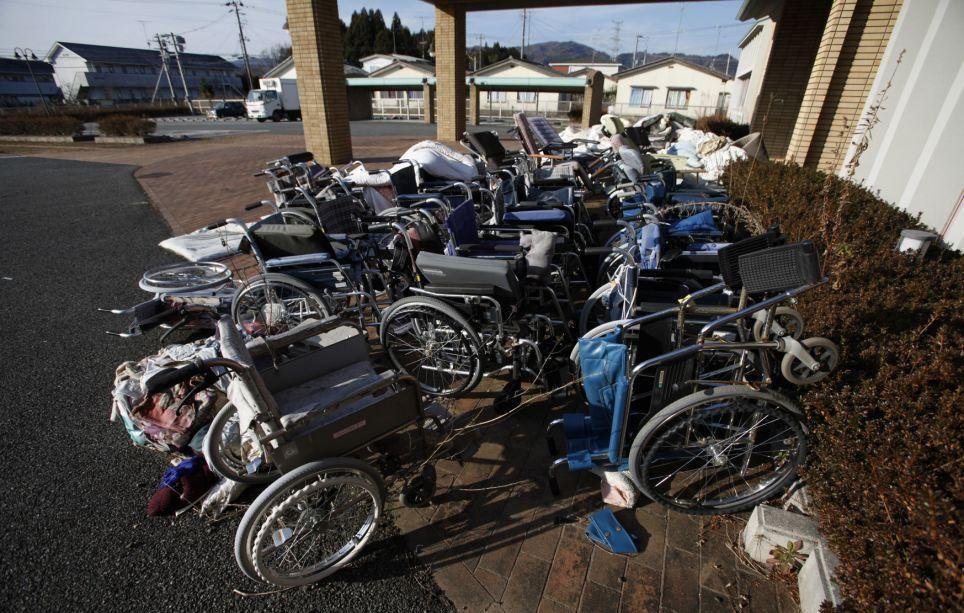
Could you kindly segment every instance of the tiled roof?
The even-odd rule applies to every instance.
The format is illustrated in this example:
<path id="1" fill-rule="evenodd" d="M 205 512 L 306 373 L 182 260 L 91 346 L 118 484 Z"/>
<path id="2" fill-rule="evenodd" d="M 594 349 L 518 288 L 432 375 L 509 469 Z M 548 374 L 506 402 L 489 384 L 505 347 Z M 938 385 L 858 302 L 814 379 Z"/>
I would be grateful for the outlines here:
<path id="1" fill-rule="evenodd" d="M 54 46 L 58 45 L 68 49 L 88 61 L 135 65 L 145 65 L 156 66 L 160 65 L 160 55 L 158 51 L 149 49 L 138 49 L 58 41 Z M 236 71 L 236 67 L 220 56 L 194 53 L 181 53 L 180 58 L 183 65 L 194 68 L 198 67 Z"/>
<path id="2" fill-rule="evenodd" d="M 30 74 L 26 62 L 23 60 L 12 58 L 0 58 L 0 72 L 8 74 L 21 73 Z M 29 64 L 34 73 L 41 74 L 53 74 L 53 69 L 51 65 L 42 61 L 30 61 Z"/>

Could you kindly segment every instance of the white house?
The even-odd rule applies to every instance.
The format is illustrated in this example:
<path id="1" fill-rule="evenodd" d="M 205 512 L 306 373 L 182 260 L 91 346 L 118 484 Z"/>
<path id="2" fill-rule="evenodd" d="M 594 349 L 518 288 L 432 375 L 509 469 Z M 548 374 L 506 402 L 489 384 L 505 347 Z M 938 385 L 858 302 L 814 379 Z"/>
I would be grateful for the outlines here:
<path id="1" fill-rule="evenodd" d="M 362 69 L 369 74 L 379 70 L 397 61 L 409 64 L 421 64 L 432 65 L 430 61 L 420 58 L 412 56 L 400 54 L 373 54 L 362 58 L 358 61 L 362 64 Z"/>
<path id="2" fill-rule="evenodd" d="M 183 97 L 184 85 L 174 57 L 169 58 L 168 67 L 171 83 L 162 75 L 160 54 L 158 50 L 125 48 L 57 41 L 44 59 L 52 65 L 56 82 L 67 100 L 84 100 L 99 103 L 150 101 L 156 89 L 158 99 L 171 99 L 171 88 L 177 100 Z M 203 83 L 208 83 L 218 98 L 243 96 L 242 84 L 237 67 L 219 56 L 189 53 L 179 53 L 186 83 L 191 99 L 201 98 L 200 88 Z"/>
<path id="3" fill-rule="evenodd" d="M 505 91 L 494 90 L 480 92 L 480 111 L 483 116 L 504 116 L 520 111 L 535 115 L 555 114 L 559 112 L 567 112 L 570 106 L 581 102 L 581 95 L 552 92 L 518 91 Z M 568 75 L 561 75 L 560 72 L 543 65 L 510 57 L 468 74 L 469 80 L 482 77 L 493 78 L 550 79 Z"/>
<path id="4" fill-rule="evenodd" d="M 569 62 L 550 62 L 549 67 L 563 74 L 567 74 L 579 72 L 583 72 L 587 69 L 595 70 L 607 76 L 611 76 L 625 69 L 625 66 L 617 62 L 582 62 L 573 61 Z"/>
<path id="5" fill-rule="evenodd" d="M 266 72 L 261 78 L 297 79 L 297 72 L 292 56 L 289 57 Z M 357 77 L 366 77 L 369 75 L 364 70 L 355 66 L 346 63 L 344 66 L 344 71 L 346 78 Z"/>
<path id="6" fill-rule="evenodd" d="M 409 89 L 400 89 L 386 86 L 386 89 L 375 89 L 372 94 L 372 109 L 374 117 L 385 117 L 416 118 L 422 116 L 423 110 L 423 89 L 419 86 L 413 86 Z M 405 79 L 414 84 L 420 83 L 422 79 L 433 77 L 435 73 L 433 64 L 422 61 L 412 62 L 397 59 L 368 74 L 368 78 L 393 80 L 398 79 Z"/>
<path id="7" fill-rule="evenodd" d="M 675 112 L 692 117 L 708 115 L 720 110 L 726 110 L 728 103 L 730 77 L 711 69 L 679 58 L 671 57 L 639 66 L 613 75 L 617 85 L 615 101 L 611 111 L 618 115 L 639 117 L 666 112 Z"/>
<path id="8" fill-rule="evenodd" d="M 730 118 L 737 122 L 750 123 L 754 114 L 772 46 L 775 24 L 768 16 L 755 22 L 749 31 L 739 44 L 741 51 L 735 75 L 735 81 L 727 113 Z"/>

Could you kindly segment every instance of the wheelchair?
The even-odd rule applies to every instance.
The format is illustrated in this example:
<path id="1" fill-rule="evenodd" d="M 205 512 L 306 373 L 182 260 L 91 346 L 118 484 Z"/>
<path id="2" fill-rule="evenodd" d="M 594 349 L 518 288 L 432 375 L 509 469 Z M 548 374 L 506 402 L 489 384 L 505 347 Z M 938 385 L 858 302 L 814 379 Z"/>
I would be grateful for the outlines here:
<path id="1" fill-rule="evenodd" d="M 282 335 L 259 338 L 245 345 L 233 321 L 225 316 L 217 324 L 221 356 L 158 372 L 145 383 L 150 394 L 202 375 L 209 382 L 227 370 L 229 401 L 214 418 L 204 442 L 204 454 L 212 470 L 225 479 L 249 483 L 270 483 L 245 512 L 235 536 L 235 559 L 247 577 L 281 586 L 307 585 L 329 576 L 357 556 L 374 534 L 381 516 L 387 488 L 377 468 L 353 455 L 404 429 L 415 427 L 419 448 L 425 453 L 424 412 L 417 383 L 410 377 L 390 371 L 377 372 L 369 362 L 367 337 L 360 329 L 333 318 L 307 321 Z M 434 493 L 434 472 L 426 470 L 404 488 L 402 502 L 419 505 Z"/>
<path id="2" fill-rule="evenodd" d="M 807 429 L 801 410 L 779 391 L 781 383 L 774 367 L 774 358 L 781 355 L 779 371 L 785 384 L 808 385 L 821 380 L 837 367 L 840 352 L 830 340 L 814 337 L 801 340 L 802 318 L 795 330 L 781 324 L 781 309 L 822 282 L 816 249 L 808 242 L 769 246 L 767 237 L 754 237 L 719 252 L 724 281 L 693 292 L 678 304 L 633 317 L 603 324 L 585 334 L 569 356 L 580 373 L 588 414 L 567 414 L 550 425 L 547 442 L 554 456 L 558 454 L 558 431 L 562 429 L 566 454 L 553 462 L 549 472 L 551 491 L 560 492 L 556 471 L 565 464 L 571 470 L 626 470 L 637 489 L 662 505 L 690 514 L 737 513 L 772 497 L 790 485 L 806 456 Z M 705 302 L 714 296 L 737 290 L 740 296 L 736 307 Z"/>

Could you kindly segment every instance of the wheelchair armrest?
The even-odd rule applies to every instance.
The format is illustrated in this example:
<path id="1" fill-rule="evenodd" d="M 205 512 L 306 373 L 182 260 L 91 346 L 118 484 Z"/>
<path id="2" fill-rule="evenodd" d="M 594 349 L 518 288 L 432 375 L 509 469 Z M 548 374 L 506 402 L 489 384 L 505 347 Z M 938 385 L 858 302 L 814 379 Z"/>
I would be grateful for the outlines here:
<path id="1" fill-rule="evenodd" d="M 482 243 L 483 244 L 465 244 L 459 245 L 456 249 L 459 255 L 478 255 L 488 253 L 503 255 L 507 255 L 516 254 L 521 252 L 521 247 L 517 245 L 503 245 L 505 244 L 490 245 Z"/>
<path id="2" fill-rule="evenodd" d="M 255 339 L 247 343 L 247 348 L 250 354 L 254 357 L 274 352 L 341 326 L 352 326 L 352 324 L 336 316 L 331 316 L 322 320 L 314 319 L 307 319 L 294 327 L 280 334 Z"/>

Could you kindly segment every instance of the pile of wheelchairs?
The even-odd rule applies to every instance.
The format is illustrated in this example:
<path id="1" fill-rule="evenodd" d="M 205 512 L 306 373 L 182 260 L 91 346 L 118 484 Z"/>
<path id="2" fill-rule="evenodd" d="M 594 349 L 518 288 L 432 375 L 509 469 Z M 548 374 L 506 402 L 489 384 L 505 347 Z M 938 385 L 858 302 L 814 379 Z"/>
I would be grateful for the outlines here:
<path id="1" fill-rule="evenodd" d="M 654 500 L 685 513 L 732 513 L 772 497 L 789 485 L 806 454 L 806 427 L 800 409 L 779 390 L 818 382 L 837 366 L 839 351 L 827 338 L 803 338 L 804 318 L 792 307 L 803 293 L 823 282 L 817 253 L 809 242 L 788 243 L 776 227 L 765 231 L 734 211 L 721 185 L 681 186 L 672 169 L 654 159 L 637 169 L 617 149 L 580 157 L 548 136 L 541 121 L 517 118 L 526 150 L 510 153 L 490 131 L 467 133 L 465 145 L 479 172 L 471 181 L 432 176 L 417 164 L 402 160 L 389 170 L 360 176 L 357 164 L 342 169 L 321 167 L 306 153 L 275 160 L 259 173 L 267 178 L 271 199 L 249 205 L 246 210 L 273 209 L 258 220 L 229 219 L 187 236 L 223 247 L 224 261 L 190 261 L 147 271 L 140 285 L 154 296 L 136 307 L 112 311 L 134 317 L 125 337 L 161 327 L 214 333 L 218 354 L 153 372 L 141 382 L 146 396 L 181 385 L 195 393 L 220 381 L 226 391 L 220 408 L 207 425 L 201 451 L 211 469 L 227 482 L 267 485 L 246 510 L 234 540 L 237 563 L 247 576 L 286 587 L 319 581 L 349 562 L 370 541 L 387 495 L 383 475 L 374 462 L 381 442 L 408 431 L 422 458 L 400 492 L 404 505 L 426 505 L 436 490 L 426 430 L 442 433 L 452 421 L 439 399 L 464 397 L 487 375 L 508 379 L 493 408 L 504 415 L 525 407 L 524 395 L 535 390 L 579 400 L 583 409 L 551 422 L 546 440 L 557 459 L 549 469 L 549 488 L 559 492 L 558 469 L 628 473 L 635 488 Z M 586 203 L 596 195 L 604 205 L 595 216 Z"/>

